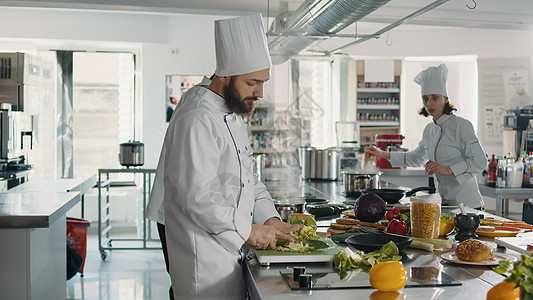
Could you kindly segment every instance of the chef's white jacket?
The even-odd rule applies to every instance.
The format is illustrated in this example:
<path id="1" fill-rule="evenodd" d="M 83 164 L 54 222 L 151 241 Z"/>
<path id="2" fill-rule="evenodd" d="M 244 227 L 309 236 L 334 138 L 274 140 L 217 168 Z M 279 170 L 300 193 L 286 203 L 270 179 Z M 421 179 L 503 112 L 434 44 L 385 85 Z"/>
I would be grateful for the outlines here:
<path id="1" fill-rule="evenodd" d="M 430 160 L 435 161 L 443 166 L 452 168 L 453 175 L 449 176 L 434 174 L 435 181 L 437 189 L 443 199 L 447 200 L 453 205 L 461 202 L 470 207 L 476 208 L 484 206 L 475 175 L 480 173 L 486 168 L 487 160 L 483 149 L 476 136 L 471 122 L 458 116 L 445 114 L 435 121 L 430 123 L 425 127 L 421 141 L 415 150 L 407 152 L 391 152 L 390 162 L 393 167 L 408 166 L 417 167 L 423 165 Z"/>
<path id="2" fill-rule="evenodd" d="M 164 165 L 165 157 L 164 147 L 161 152 L 154 180 L 154 183 L 150 193 L 149 202 L 146 209 L 145 216 L 146 218 L 165 225 L 164 218 L 164 207 L 163 203 L 164 193 L 164 184 L 163 179 L 165 167 Z M 204 76 L 201 82 L 190 89 L 182 96 L 175 109 L 176 111 L 186 103 L 192 99 L 194 101 L 195 90 L 198 89 L 207 87 L 211 83 L 210 79 Z M 170 123 L 175 114 L 173 112 Z"/>
<path id="3" fill-rule="evenodd" d="M 252 223 L 262 224 L 271 217 L 279 217 L 270 195 L 253 171 L 253 153 L 251 149 L 246 126 L 242 117 L 228 112 L 223 98 L 206 88 L 200 87 L 187 94 L 188 99 L 174 114 L 168 128 L 163 147 L 164 156 L 164 216 L 170 271 L 173 289 L 176 297 L 186 299 L 194 298 L 237 299 L 243 298 L 246 290 L 241 265 L 241 248 L 250 235 Z"/>

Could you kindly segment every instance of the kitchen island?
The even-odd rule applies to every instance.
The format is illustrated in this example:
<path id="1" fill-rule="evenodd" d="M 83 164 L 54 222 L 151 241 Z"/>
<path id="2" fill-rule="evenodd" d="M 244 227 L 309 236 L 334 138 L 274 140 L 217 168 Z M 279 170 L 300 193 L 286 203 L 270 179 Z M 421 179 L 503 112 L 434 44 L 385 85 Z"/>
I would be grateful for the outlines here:
<path id="1" fill-rule="evenodd" d="M 0 247 L 0 299 L 47 299 L 54 300 L 66 298 L 66 213 L 80 201 L 80 192 L 2 192 L 0 196 L 0 239 L 3 243 Z"/>
<path id="2" fill-rule="evenodd" d="M 494 285 L 502 281 L 504 277 L 496 273 L 488 266 L 473 266 L 450 263 L 441 259 L 440 255 L 451 250 L 428 252 L 416 249 L 407 248 L 401 252 L 403 256 L 402 261 L 411 278 L 419 267 L 433 267 L 437 275 L 443 273 L 461 284 L 457 285 L 432 287 L 410 287 L 402 289 L 405 299 L 485 299 L 488 290 Z M 372 288 L 353 288 L 318 290 L 292 290 L 279 272 L 290 272 L 294 266 L 305 266 L 309 273 L 334 273 L 333 264 L 329 262 L 319 263 L 289 263 L 271 264 L 267 266 L 261 266 L 252 250 L 245 258 L 245 274 L 251 299 L 294 299 L 304 297 L 312 299 L 351 299 L 355 298 L 368 299 L 376 290 Z M 333 181 L 323 181 L 319 182 L 303 181 L 297 192 L 302 196 L 312 195 L 329 199 L 331 203 L 342 203 L 347 199 L 342 196 L 342 183 Z M 503 248 L 497 248 L 492 238 L 480 238 L 488 243 L 498 253 L 512 257 L 519 257 L 519 253 Z M 273 186 L 279 189 L 280 183 L 267 183 L 267 186 Z"/>

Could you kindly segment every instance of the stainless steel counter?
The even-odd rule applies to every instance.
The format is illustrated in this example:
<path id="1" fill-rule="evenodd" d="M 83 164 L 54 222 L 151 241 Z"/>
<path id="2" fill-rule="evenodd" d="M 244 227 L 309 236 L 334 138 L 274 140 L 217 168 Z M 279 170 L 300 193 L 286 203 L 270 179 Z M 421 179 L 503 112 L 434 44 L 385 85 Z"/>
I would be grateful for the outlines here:
<path id="1" fill-rule="evenodd" d="M 533 198 L 533 188 L 501 188 L 489 187 L 485 185 L 479 185 L 480 191 L 483 196 L 491 197 L 496 199 L 496 215 L 506 217 L 509 212 L 509 199 L 525 199 Z"/>
<path id="2" fill-rule="evenodd" d="M 403 251 L 403 262 L 408 272 L 412 267 L 427 266 L 432 266 L 461 282 L 462 286 L 404 288 L 401 291 L 406 299 L 485 299 L 488 290 L 494 285 L 502 281 L 504 277 L 492 271 L 491 267 L 483 266 L 477 266 L 459 265 L 446 262 L 440 258 L 441 251 L 436 251 L 432 253 L 415 249 L 408 248 Z M 292 291 L 280 274 L 280 271 L 286 271 L 297 264 L 272 264 L 268 267 L 261 266 L 252 252 L 246 257 L 245 266 L 245 274 L 251 299 L 294 299 L 304 297 L 312 299 L 352 299 L 356 298 L 367 299 L 377 290 L 371 288 L 363 289 L 338 289 L 303 291 Z M 334 181 L 324 181 L 320 182 L 312 181 L 304 181 L 301 186 L 296 189 L 303 196 L 310 194 L 319 197 L 327 197 L 331 203 L 341 203 L 346 199 L 341 195 L 342 189 L 342 184 Z M 317 271 L 332 272 L 332 263 L 310 263 L 304 264 L 300 263 L 296 265 L 302 265 Z M 497 247 L 492 238 L 481 238 L 498 252 L 520 257 L 517 252 Z"/>
<path id="3" fill-rule="evenodd" d="M 83 194 L 86 192 L 96 184 L 96 174 L 78 178 L 47 179 L 33 179 L 26 182 L 13 188 L 8 190 L 8 192 L 20 193 L 23 192 L 65 192 L 78 191 Z"/>
<path id="4" fill-rule="evenodd" d="M 6 191 L 9 193 L 43 192 L 55 192 L 59 193 L 66 192 L 80 192 L 81 208 L 81 218 L 84 218 L 85 204 L 85 193 L 90 189 L 96 185 L 96 174 L 83 176 L 75 178 L 47 179 L 34 179 L 14 187 Z"/>
<path id="5" fill-rule="evenodd" d="M 11 192 L 0 193 L 0 228 L 44 228 L 48 227 L 62 216 L 64 216 L 74 205 L 80 201 L 80 192 Z"/>
<path id="6" fill-rule="evenodd" d="M 0 193 L 0 239 L 2 243 L 0 250 L 0 279 L 0 289 L 3 299 L 65 299 L 66 281 L 66 214 L 74 205 L 80 201 L 80 192 L 66 192 L 27 191 L 23 192 L 6 192 Z"/>

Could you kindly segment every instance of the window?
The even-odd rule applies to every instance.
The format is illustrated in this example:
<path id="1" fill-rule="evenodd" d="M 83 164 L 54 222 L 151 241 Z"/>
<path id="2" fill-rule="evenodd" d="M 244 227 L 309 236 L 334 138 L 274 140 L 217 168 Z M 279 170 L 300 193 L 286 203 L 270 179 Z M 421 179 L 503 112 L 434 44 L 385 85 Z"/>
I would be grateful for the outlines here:
<path id="1" fill-rule="evenodd" d="M 114 167 L 119 167 L 119 144 L 134 138 L 134 115 L 135 111 L 134 100 L 134 56 L 130 53 L 93 53 L 75 52 L 73 58 L 73 120 L 74 176 L 92 173 L 96 173 L 99 168 Z"/>

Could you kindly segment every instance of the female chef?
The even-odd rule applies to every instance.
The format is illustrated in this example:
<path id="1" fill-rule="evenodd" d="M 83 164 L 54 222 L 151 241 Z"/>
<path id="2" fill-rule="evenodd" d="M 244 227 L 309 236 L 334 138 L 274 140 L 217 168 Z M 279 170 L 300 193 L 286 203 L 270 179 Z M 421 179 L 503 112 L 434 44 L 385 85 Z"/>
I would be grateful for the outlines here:
<path id="1" fill-rule="evenodd" d="M 425 127 L 422 138 L 417 148 L 408 152 L 388 152 L 373 146 L 367 148 L 366 153 L 371 157 L 381 157 L 389 160 L 393 167 L 408 166 L 416 167 L 424 166 L 427 174 L 434 177 L 437 189 L 444 201 L 453 204 L 462 203 L 473 208 L 482 209 L 484 203 L 478 187 L 475 175 L 485 169 L 487 162 L 485 153 L 475 134 L 471 122 L 452 113 L 457 110 L 449 101 L 446 87 L 448 68 L 442 63 L 439 67 L 431 67 L 419 73 L 414 80 L 421 88 L 423 107 L 420 111 L 421 115 L 433 117 L 433 121 Z"/>

